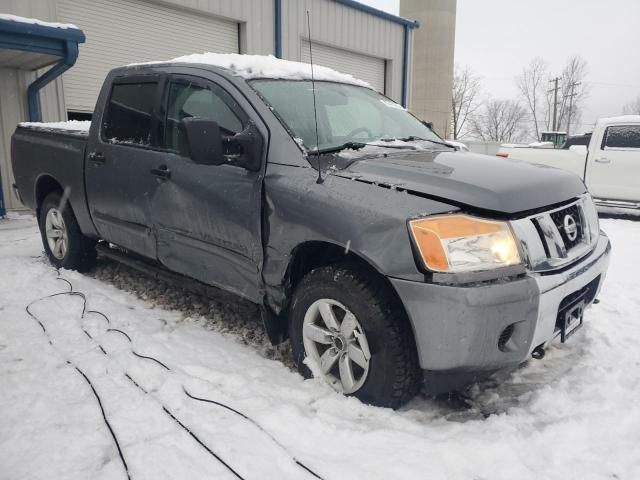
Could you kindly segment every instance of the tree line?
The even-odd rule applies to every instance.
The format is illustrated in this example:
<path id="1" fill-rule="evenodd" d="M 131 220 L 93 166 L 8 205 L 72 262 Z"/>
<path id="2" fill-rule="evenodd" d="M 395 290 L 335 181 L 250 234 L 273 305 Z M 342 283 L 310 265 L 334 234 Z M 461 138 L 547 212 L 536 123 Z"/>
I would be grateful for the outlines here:
<path id="1" fill-rule="evenodd" d="M 581 122 L 583 107 L 589 93 L 587 62 L 579 56 L 573 56 L 567 60 L 560 74 L 552 75 L 546 61 L 539 57 L 533 58 L 515 79 L 518 95 L 516 99 L 487 97 L 483 92 L 481 77 L 474 73 L 469 66 L 456 66 L 453 79 L 452 96 L 452 113 L 449 131 L 445 132 L 446 137 L 456 139 L 471 137 L 486 141 L 509 142 L 519 142 L 527 140 L 539 140 L 542 131 L 565 131 L 570 134 L 575 132 L 576 128 Z M 623 113 L 640 115 L 640 96 L 636 99 L 623 107 Z"/>

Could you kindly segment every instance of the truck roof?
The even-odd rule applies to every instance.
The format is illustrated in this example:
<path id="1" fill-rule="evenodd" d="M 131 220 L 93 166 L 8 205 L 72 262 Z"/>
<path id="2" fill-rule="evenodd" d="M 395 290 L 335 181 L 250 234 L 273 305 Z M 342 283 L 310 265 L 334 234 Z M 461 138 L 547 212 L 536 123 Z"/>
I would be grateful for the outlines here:
<path id="1" fill-rule="evenodd" d="M 165 61 L 157 61 L 131 64 L 127 67 L 148 65 L 171 64 L 196 64 L 221 68 L 228 70 L 234 75 L 249 79 L 264 78 L 302 80 L 312 80 L 311 64 L 279 59 L 271 55 L 220 54 L 208 52 L 208 53 L 186 55 Z M 313 78 L 318 81 L 328 81 L 351 84 L 373 89 L 371 85 L 349 74 L 342 73 L 330 68 L 313 64 Z"/>
<path id="2" fill-rule="evenodd" d="M 640 123 L 640 115 L 622 115 L 622 116 L 603 118 L 600 119 L 596 122 L 599 124 L 626 123 Z"/>

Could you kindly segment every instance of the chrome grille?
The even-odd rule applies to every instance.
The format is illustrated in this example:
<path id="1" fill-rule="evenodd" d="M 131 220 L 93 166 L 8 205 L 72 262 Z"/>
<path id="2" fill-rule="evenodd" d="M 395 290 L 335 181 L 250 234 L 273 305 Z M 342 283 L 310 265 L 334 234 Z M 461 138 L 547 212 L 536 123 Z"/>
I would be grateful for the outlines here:
<path id="1" fill-rule="evenodd" d="M 569 250 L 575 247 L 581 243 L 584 237 L 584 225 L 578 204 L 574 204 L 567 208 L 550 213 L 550 215 L 563 240 L 566 249 Z M 566 220 L 571 219 L 572 224 Z"/>
<path id="2" fill-rule="evenodd" d="M 583 257 L 591 251 L 597 242 L 599 233 L 599 226 L 597 212 L 590 195 L 586 194 L 573 203 L 545 212 L 511 222 L 514 232 L 520 243 L 522 258 L 532 271 L 547 271 L 556 269 L 572 263 Z"/>

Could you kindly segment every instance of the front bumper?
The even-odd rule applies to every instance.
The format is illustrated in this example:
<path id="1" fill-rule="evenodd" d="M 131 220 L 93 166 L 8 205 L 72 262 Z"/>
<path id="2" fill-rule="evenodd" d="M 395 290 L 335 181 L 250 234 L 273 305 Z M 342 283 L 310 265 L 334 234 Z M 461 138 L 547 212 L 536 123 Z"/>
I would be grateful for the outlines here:
<path id="1" fill-rule="evenodd" d="M 596 283 L 596 296 L 605 277 L 609 262 L 610 244 L 607 236 L 602 233 L 596 246 L 591 253 L 573 265 L 559 272 L 541 273 L 529 273 L 512 281 L 466 286 L 456 286 L 414 282 L 394 278 L 390 280 L 404 304 L 414 331 L 420 364 L 423 370 L 459 378 L 465 383 L 500 369 L 515 366 L 525 360 L 538 345 L 548 343 L 557 335 L 556 320 L 561 302 L 569 295 L 582 289 L 592 282 Z M 512 332 L 508 341 L 499 343 L 505 328 Z"/>

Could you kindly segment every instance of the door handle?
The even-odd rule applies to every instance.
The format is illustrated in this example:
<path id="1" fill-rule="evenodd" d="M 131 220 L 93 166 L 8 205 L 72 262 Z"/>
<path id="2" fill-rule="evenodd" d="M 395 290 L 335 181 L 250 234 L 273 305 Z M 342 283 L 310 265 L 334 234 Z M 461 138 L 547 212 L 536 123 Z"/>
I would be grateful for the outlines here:
<path id="1" fill-rule="evenodd" d="M 171 176 L 171 171 L 167 167 L 163 165 L 158 168 L 151 169 L 150 172 L 155 176 L 161 179 L 166 180 L 170 178 Z"/>
<path id="2" fill-rule="evenodd" d="M 611 161 L 610 159 L 606 158 L 597 158 L 593 160 L 598 163 L 610 163 Z"/>
<path id="3" fill-rule="evenodd" d="M 106 159 L 103 153 L 101 152 L 92 152 L 88 155 L 88 159 L 92 162 L 97 165 L 102 165 L 106 163 Z"/>

